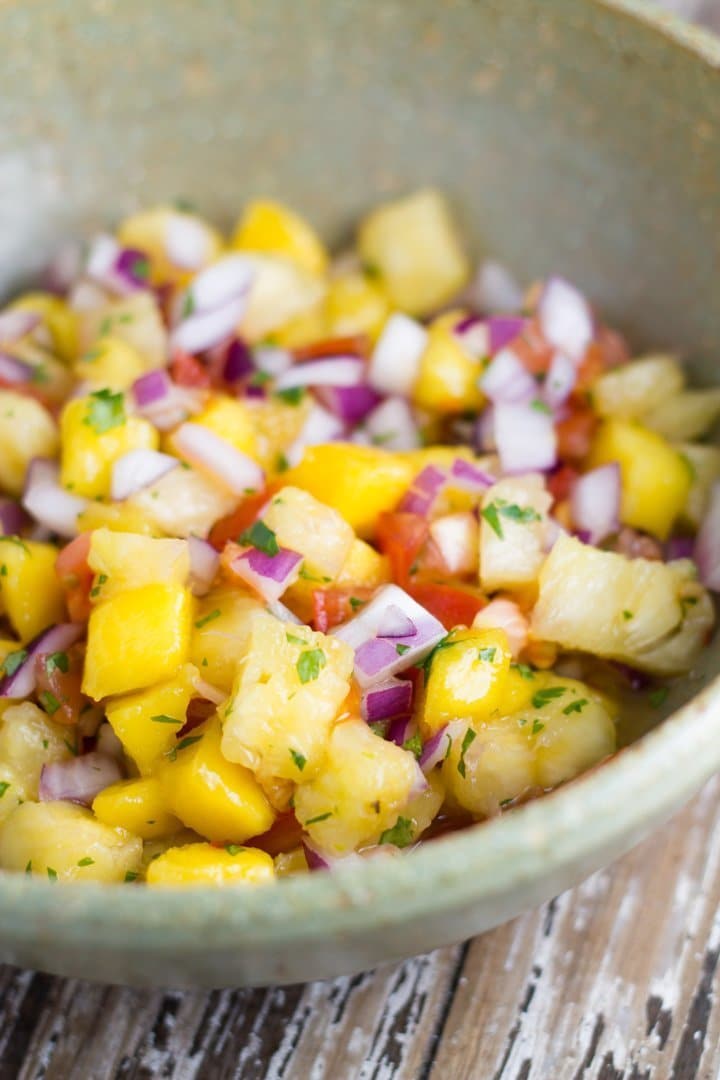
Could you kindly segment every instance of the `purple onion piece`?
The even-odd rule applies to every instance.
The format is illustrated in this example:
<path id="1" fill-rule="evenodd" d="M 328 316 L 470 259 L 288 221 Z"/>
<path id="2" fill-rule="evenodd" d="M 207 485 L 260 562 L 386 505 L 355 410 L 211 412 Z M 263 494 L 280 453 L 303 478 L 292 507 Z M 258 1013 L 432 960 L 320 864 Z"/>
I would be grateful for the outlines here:
<path id="1" fill-rule="evenodd" d="M 365 642 L 356 650 L 355 659 L 355 667 L 366 676 L 371 677 L 379 675 L 391 666 L 396 664 L 398 657 L 397 647 L 386 640 L 377 638 L 371 638 Z"/>
<path id="2" fill-rule="evenodd" d="M 39 801 L 46 802 L 63 800 L 86 806 L 90 806 L 95 797 L 108 786 L 122 779 L 123 774 L 117 759 L 109 755 L 98 752 L 92 752 L 69 760 L 47 764 L 42 767 L 39 788 Z"/>
<path id="3" fill-rule="evenodd" d="M 114 269 L 117 275 L 128 285 L 135 289 L 148 289 L 150 272 L 149 259 L 145 252 L 138 249 L 122 248 L 116 258 Z"/>
<path id="4" fill-rule="evenodd" d="M 11 536 L 18 535 L 26 524 L 28 520 L 26 515 L 19 503 L 9 498 L 0 498 L 0 531 L 3 536 Z"/>
<path id="5" fill-rule="evenodd" d="M 450 474 L 450 481 L 456 486 L 475 492 L 483 492 L 496 483 L 496 478 L 461 458 L 457 458 L 453 463 Z"/>
<path id="6" fill-rule="evenodd" d="M 249 548 L 233 560 L 232 565 L 233 571 L 260 594 L 268 602 L 276 602 L 283 593 L 298 577 L 303 557 L 294 551 L 281 548 L 276 555 L 268 555 L 254 548 Z"/>
<path id="7" fill-rule="evenodd" d="M 414 725 L 412 715 L 408 714 L 395 718 L 388 729 L 387 740 L 402 748 L 407 741 L 414 733 Z"/>
<path id="8" fill-rule="evenodd" d="M 208 592 L 217 572 L 219 565 L 219 554 L 210 543 L 196 536 L 188 536 L 188 547 L 190 559 L 190 578 L 192 591 L 195 596 L 203 596 Z"/>
<path id="9" fill-rule="evenodd" d="M 393 677 L 385 683 L 379 684 L 368 690 L 362 695 L 361 710 L 363 718 L 369 723 L 374 723 L 408 713 L 412 707 L 413 689 L 412 683 L 408 680 L 401 680 Z"/>
<path id="10" fill-rule="evenodd" d="M 0 352 L 0 379 L 7 384 L 20 386 L 32 382 L 35 370 L 33 366 L 5 352 Z"/>
<path id="11" fill-rule="evenodd" d="M 228 347 L 223 370 L 223 378 L 228 383 L 235 383 L 254 372 L 251 350 L 247 344 L 239 338 L 234 338 Z"/>
<path id="12" fill-rule="evenodd" d="M 139 407 L 151 405 L 163 400 L 171 391 L 173 384 L 166 370 L 159 369 L 151 371 L 137 379 L 132 386 L 132 392 L 135 403 Z"/>
<path id="13" fill-rule="evenodd" d="M 516 316 L 493 316 L 487 322 L 489 337 L 489 352 L 494 355 L 524 332 L 526 322 L 524 318 Z"/>
<path id="14" fill-rule="evenodd" d="M 0 698 L 11 698 L 16 699 L 28 697 L 36 688 L 35 659 L 39 654 L 64 652 L 82 636 L 84 628 L 81 624 L 67 623 L 57 625 L 45 630 L 24 647 L 19 646 L 15 653 L 26 654 L 18 658 L 22 661 L 13 673 L 5 675 L 0 682 Z"/>
<path id="15" fill-rule="evenodd" d="M 318 387 L 315 391 L 315 395 L 318 399 L 327 409 L 346 423 L 353 424 L 361 422 L 381 401 L 380 395 L 368 385 L 363 385 L 344 387 L 340 386 L 330 387 Z"/>
<path id="16" fill-rule="evenodd" d="M 694 541 L 692 537 L 679 536 L 677 537 L 672 537 L 667 541 L 665 550 L 666 558 L 669 561 L 688 558 L 692 560 L 694 551 Z"/>

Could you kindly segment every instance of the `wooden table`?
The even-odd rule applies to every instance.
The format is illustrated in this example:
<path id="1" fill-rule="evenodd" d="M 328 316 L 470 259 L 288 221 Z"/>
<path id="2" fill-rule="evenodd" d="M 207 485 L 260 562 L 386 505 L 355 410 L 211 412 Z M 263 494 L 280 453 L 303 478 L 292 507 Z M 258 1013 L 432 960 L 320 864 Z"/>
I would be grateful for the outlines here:
<path id="1" fill-rule="evenodd" d="M 720 1065 L 720 778 L 714 779 L 676 819 L 619 862 L 541 908 L 471 942 L 365 975 L 287 988 L 203 993 L 155 993 L 104 987 L 0 966 L 0 1080 L 195 1080 L 262 1080 L 648 1080 L 719 1080 Z M 665 6 L 720 28 L 720 0 L 665 0 Z"/>

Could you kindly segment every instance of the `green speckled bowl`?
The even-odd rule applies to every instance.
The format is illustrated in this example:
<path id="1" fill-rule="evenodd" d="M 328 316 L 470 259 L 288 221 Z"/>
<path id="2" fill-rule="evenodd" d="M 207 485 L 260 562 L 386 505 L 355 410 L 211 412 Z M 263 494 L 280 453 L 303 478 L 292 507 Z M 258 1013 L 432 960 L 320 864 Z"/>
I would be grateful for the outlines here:
<path id="1" fill-rule="evenodd" d="M 4 74 L 0 113 L 0 273 L 5 290 L 31 277 L 62 238 L 111 221 L 137 205 L 184 194 L 228 224 L 245 198 L 257 193 L 287 198 L 339 241 L 364 209 L 381 198 L 430 182 L 448 191 L 475 247 L 510 263 L 524 280 L 556 269 L 579 281 L 639 347 L 662 342 L 686 350 L 694 377 L 712 382 L 720 349 L 720 43 L 634 0 L 385 0 L 381 4 L 351 0 L 210 0 L 203 4 L 133 0 L 7 0 L 0 9 Z M 698 677 L 672 702 L 673 716 L 617 758 L 564 789 L 493 822 L 435 842 L 405 857 L 288 881 L 260 891 L 172 891 L 56 885 L 18 875 L 0 878 L 0 959 L 70 975 L 146 985 L 218 986 L 298 981 L 366 968 L 468 937 L 556 894 L 626 849 L 673 812 L 720 764 L 720 685 L 707 683 L 717 664 L 717 642 Z"/>

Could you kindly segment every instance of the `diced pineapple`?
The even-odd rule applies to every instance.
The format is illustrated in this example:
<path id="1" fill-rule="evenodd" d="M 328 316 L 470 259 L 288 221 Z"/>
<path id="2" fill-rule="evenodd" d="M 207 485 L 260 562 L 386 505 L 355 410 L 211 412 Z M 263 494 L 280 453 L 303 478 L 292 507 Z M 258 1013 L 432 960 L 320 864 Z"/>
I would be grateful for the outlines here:
<path id="1" fill-rule="evenodd" d="M 711 489 L 720 476 L 720 447 L 690 443 L 679 443 L 675 448 L 690 465 L 692 477 L 692 483 L 682 515 L 682 521 L 698 530 L 708 508 Z"/>
<path id="2" fill-rule="evenodd" d="M 278 468 L 278 463 L 288 446 L 299 436 L 313 405 L 313 397 L 306 393 L 300 400 L 294 403 L 288 403 L 277 397 L 272 396 L 265 399 L 248 399 L 246 405 L 253 424 L 256 441 L 256 459 L 265 469 L 272 470 Z"/>
<path id="3" fill-rule="evenodd" d="M 674 522 L 685 506 L 692 481 L 690 469 L 679 453 L 659 435 L 640 425 L 621 420 L 607 420 L 600 426 L 594 440 L 588 463 L 590 468 L 616 461 L 620 467 L 622 482 L 620 517 L 622 523 L 649 532 L 662 540 L 666 539 Z M 677 394 L 672 402 L 679 400 Z"/>
<path id="4" fill-rule="evenodd" d="M 460 244 L 445 199 L 434 189 L 425 189 L 399 200 L 382 205 L 368 215 L 361 223 L 358 236 L 358 248 L 364 263 L 379 274 L 393 304 L 412 315 L 426 315 L 450 300 L 465 284 L 469 275 L 469 264 Z"/>
<path id="5" fill-rule="evenodd" d="M 191 468 L 171 469 L 154 484 L 137 492 L 126 501 L 126 506 L 135 510 L 159 532 L 169 536 L 186 537 L 193 535 L 206 538 L 213 523 L 233 510 L 237 504 L 237 497 L 224 490 L 210 479 Z"/>
<path id="6" fill-rule="evenodd" d="M 89 810 L 66 802 L 33 803 L 25 802 L 8 817 L 0 833 L 0 865 L 3 869 L 24 872 L 62 882 L 72 881 L 123 882 L 128 876 L 139 873 L 142 855 L 142 841 L 123 829 L 109 827 L 97 821 Z"/>
<path id="7" fill-rule="evenodd" d="M 59 443 L 57 426 L 49 412 L 41 403 L 30 397 L 8 390 L 0 390 L 0 487 L 9 494 L 18 495 L 22 493 L 28 466 L 34 458 L 55 458 Z"/>
<path id="8" fill-rule="evenodd" d="M 543 479 L 538 473 L 520 477 L 503 479 L 489 489 L 483 496 L 480 533 L 480 580 L 484 589 L 490 592 L 500 589 L 526 588 L 535 584 L 546 554 L 548 531 L 548 511 L 552 503 L 552 498 L 545 488 Z"/>
<path id="9" fill-rule="evenodd" d="M 43 765 L 69 758 L 70 752 L 66 739 L 67 729 L 55 723 L 35 705 L 28 702 L 7 707 L 0 722 L 0 824 L 18 804 L 24 801 L 37 799 L 40 776 Z"/>
<path id="10" fill-rule="evenodd" d="M 158 449 L 159 437 L 154 426 L 141 417 L 126 415 L 123 394 L 104 389 L 81 398 L 70 400 L 64 409 L 61 419 L 61 483 L 75 494 L 89 497 L 106 496 L 110 493 L 112 463 L 132 449 Z"/>
<path id="11" fill-rule="evenodd" d="M 193 606 L 190 591 L 173 584 L 154 584 L 122 592 L 94 608 L 89 619 L 87 649 L 82 691 L 95 700 L 145 687 L 171 677 L 188 656 Z"/>
<path id="12" fill-rule="evenodd" d="M 308 871 L 308 866 L 306 856 L 303 847 L 299 846 L 287 852 L 282 852 L 275 856 L 274 861 L 275 872 L 278 877 L 283 877 L 298 873 L 303 873 Z"/>
<path id="13" fill-rule="evenodd" d="M 125 390 L 148 369 L 140 353 L 126 342 L 115 336 L 104 336 L 78 358 L 74 365 L 75 376 L 93 390 L 109 387 L 113 390 Z"/>
<path id="14" fill-rule="evenodd" d="M 111 785 L 98 794 L 93 802 L 92 809 L 97 819 L 105 825 L 122 828 L 145 840 L 176 834 L 182 827 L 180 821 L 167 811 L 162 786 L 156 776 L 122 781 Z"/>
<path id="15" fill-rule="evenodd" d="M 247 205 L 236 225 L 231 242 L 232 247 L 244 251 L 251 251 L 283 256 L 313 274 L 322 274 L 327 270 L 328 256 L 318 236 L 306 220 L 283 204 L 268 200 L 256 200 Z"/>
<path id="16" fill-rule="evenodd" d="M 221 751 L 221 731 L 219 719 L 215 716 L 178 743 L 175 758 L 169 757 L 159 772 L 167 805 L 183 823 L 211 841 L 241 843 L 268 830 L 273 823 L 275 815 L 264 793 L 250 770 L 228 760 Z"/>
<path id="17" fill-rule="evenodd" d="M 379 448 L 342 443 L 307 447 L 300 463 L 286 474 L 287 483 L 304 489 L 326 505 L 334 508 L 361 537 L 368 539 L 374 535 L 379 514 L 393 509 L 409 486 L 417 470 L 406 456 L 385 451 Z"/>
<path id="18" fill-rule="evenodd" d="M 638 359 L 605 372 L 592 386 L 592 398 L 594 407 L 600 416 L 629 420 L 637 420 L 650 410 L 675 397 L 684 387 L 685 377 L 679 362 L 673 355 L 653 354 Z"/>
<path id="19" fill-rule="evenodd" d="M 0 594 L 5 612 L 18 636 L 25 642 L 33 638 L 44 629 L 64 619 L 65 611 L 62 587 L 55 573 L 55 563 L 59 550 L 52 544 L 29 540 L 25 541 L 15 537 L 0 537 Z"/>
<path id="20" fill-rule="evenodd" d="M 391 308 L 387 294 L 380 284 L 372 280 L 366 274 L 351 271 L 337 276 L 330 281 L 326 302 L 327 333 L 331 336 L 346 336 L 365 333 L 373 343 L 378 337 L 390 313 Z"/>
<path id="21" fill-rule="evenodd" d="M 78 531 L 87 532 L 102 528 L 117 532 L 130 533 L 147 536 L 157 535 L 159 530 L 140 510 L 127 502 L 117 503 L 105 503 L 93 501 L 78 516 Z"/>
<path id="22" fill-rule="evenodd" d="M 682 599 L 687 583 L 687 564 L 670 564 L 642 559 L 629 560 L 622 555 L 598 550 L 571 537 L 561 536 L 553 546 L 540 575 L 538 600 L 533 612 L 531 630 L 536 637 L 557 643 L 566 649 L 576 649 L 619 660 L 644 670 L 663 672 L 653 653 L 665 639 L 681 633 L 684 622 L 697 607 L 704 617 L 707 608 L 701 601 L 684 609 Z M 688 649 L 679 649 L 673 669 L 688 670 L 697 654 L 688 641 Z"/>
<path id="23" fill-rule="evenodd" d="M 277 778 L 300 782 L 316 776 L 324 760 L 330 730 L 349 691 L 354 659 L 353 651 L 344 641 L 312 631 L 307 627 L 286 624 L 267 613 L 254 618 L 251 634 L 240 662 L 231 700 L 225 712 L 222 751 L 226 758 L 252 769 L 262 781 Z"/>
<path id="24" fill-rule="evenodd" d="M 538 687 L 531 703 L 533 707 L 510 717 L 530 735 L 534 749 L 537 784 L 543 788 L 552 788 L 573 778 L 613 753 L 616 747 L 616 733 L 615 726 L 602 697 L 580 681 L 548 676 L 538 678 Z"/>
<path id="25" fill-rule="evenodd" d="M 427 787 L 422 791 L 411 797 L 404 807 L 392 831 L 406 842 L 397 846 L 407 846 L 407 844 L 416 842 L 432 823 L 437 815 L 445 799 L 445 787 L 439 771 L 433 770 L 427 778 Z"/>
<path id="26" fill-rule="evenodd" d="M 285 349 L 292 350 L 308 346 L 328 336 L 328 327 L 324 299 L 320 297 L 314 305 L 305 309 L 273 331 L 272 336 L 273 341 L 276 345 Z"/>
<path id="27" fill-rule="evenodd" d="M 376 736 L 363 721 L 350 719 L 335 726 L 331 734 L 323 767 L 314 780 L 299 785 L 295 794 L 295 814 L 314 843 L 330 855 L 344 856 L 362 845 L 377 841 L 381 834 L 395 825 L 400 814 L 409 801 L 418 777 L 418 767 L 413 754 Z"/>
<path id="28" fill-rule="evenodd" d="M 193 422 L 209 429 L 239 451 L 252 457 L 256 456 L 257 447 L 252 414 L 244 402 L 224 395 L 217 394 L 202 412 L 193 417 Z M 171 435 L 168 441 L 171 448 L 173 444 Z"/>
<path id="29" fill-rule="evenodd" d="M 203 842 L 179 847 L 172 847 L 149 864 L 146 880 L 149 886 L 216 886 L 258 885 L 272 882 L 276 876 L 272 857 L 259 849 L 229 844 L 224 849 Z"/>
<path id="30" fill-rule="evenodd" d="M 38 344 L 30 335 L 12 344 L 12 355 L 30 366 L 32 370 L 31 383 L 35 384 L 42 396 L 42 403 L 50 408 L 62 405 L 74 389 L 75 380 L 73 374 L 65 362 L 57 358 L 48 348 Z"/>
<path id="31" fill-rule="evenodd" d="M 298 487 L 285 486 L 274 495 L 262 515 L 262 520 L 276 534 L 278 545 L 304 555 L 306 572 L 323 579 L 333 579 L 340 571 L 349 556 L 355 537 L 352 528 L 337 511 Z"/>
<path id="32" fill-rule="evenodd" d="M 418 377 L 412 389 L 412 399 L 416 405 L 435 413 L 450 414 L 479 409 L 484 399 L 477 385 L 482 372 L 482 362 L 469 354 L 462 346 L 459 339 L 453 332 L 454 327 L 461 317 L 461 312 L 453 311 L 440 316 L 434 320 L 429 329 L 427 344 L 421 357 Z"/>
<path id="33" fill-rule="evenodd" d="M 452 799 L 462 808 L 478 818 L 488 817 L 498 813 L 503 805 L 529 792 L 535 784 L 534 757 L 531 742 L 525 729 L 510 718 L 504 718 L 475 727 L 464 720 L 454 721 L 450 726 L 450 747 L 441 769 L 442 778 Z"/>
<path id="34" fill-rule="evenodd" d="M 187 232 L 192 230 L 193 252 L 197 249 L 199 253 L 198 264 L 191 269 L 196 271 L 207 265 L 219 256 L 223 246 L 222 238 L 219 232 L 198 215 L 174 207 L 160 206 L 133 214 L 121 223 L 117 231 L 118 242 L 125 247 L 142 251 L 150 258 L 150 280 L 154 286 L 167 282 L 181 282 L 187 278 L 189 268 L 177 265 L 172 256 L 171 234 L 180 230 Z"/>
<path id="35" fill-rule="evenodd" d="M 454 630 L 437 647 L 431 658 L 426 690 L 422 725 L 428 735 L 433 734 L 457 716 L 466 717 L 474 723 L 497 715 L 502 707 L 504 686 L 510 666 L 511 654 L 504 630 Z"/>
<path id="36" fill-rule="evenodd" d="M 697 581 L 695 564 L 689 560 L 679 560 L 669 564 L 668 569 L 673 575 L 679 600 L 683 613 L 682 621 L 675 631 L 647 648 L 642 656 L 642 668 L 661 675 L 680 675 L 690 670 L 709 639 L 715 620 L 715 610 L 713 602 L 706 589 Z"/>
<path id="37" fill-rule="evenodd" d="M 255 617 L 258 612 L 264 613 L 265 609 L 257 597 L 234 586 L 222 586 L 214 589 L 198 602 L 191 642 L 190 658 L 199 670 L 203 679 L 229 694 L 236 675 L 238 661 L 245 655 Z"/>
<path id="38" fill-rule="evenodd" d="M 168 350 L 168 336 L 156 295 L 149 290 L 138 290 L 129 296 L 113 300 L 78 314 L 81 327 L 81 348 L 83 352 L 91 351 L 107 333 L 124 342 L 142 357 L 145 371 L 165 366 Z"/>
<path id="39" fill-rule="evenodd" d="M 53 349 L 65 362 L 71 361 L 76 356 L 78 349 L 78 334 L 77 315 L 64 300 L 50 293 L 38 292 L 31 292 L 22 295 L 9 306 L 9 310 L 18 310 L 34 312 L 40 316 L 52 339 Z"/>
<path id="40" fill-rule="evenodd" d="M 179 539 L 158 539 L 102 528 L 92 532 L 88 563 L 96 576 L 91 596 L 99 604 L 124 591 L 160 583 L 182 585 L 187 584 L 190 571 L 190 559 L 187 541 Z"/>
<path id="41" fill-rule="evenodd" d="M 643 422 L 648 428 L 671 441 L 680 441 L 696 439 L 705 435 L 720 416 L 720 389 L 709 389 L 682 391 L 644 415 Z"/>
<path id="42" fill-rule="evenodd" d="M 106 714 L 113 731 L 120 741 L 125 752 L 135 764 L 143 777 L 149 775 L 175 745 L 178 731 L 184 726 L 189 703 L 194 693 L 194 684 L 198 676 L 197 669 L 189 663 L 181 667 L 172 679 L 133 694 L 115 698 L 106 704 Z"/>
<path id="43" fill-rule="evenodd" d="M 304 312 L 312 311 L 324 298 L 326 291 L 326 284 L 321 278 L 288 259 L 254 254 L 246 256 L 254 271 L 248 305 L 237 329 L 244 339 L 252 343 L 259 342 Z"/>
<path id="44" fill-rule="evenodd" d="M 380 555 L 370 544 L 356 538 L 353 542 L 346 560 L 334 580 L 334 585 L 339 588 L 350 589 L 375 589 L 391 580 L 389 561 L 386 556 Z M 317 580 L 312 576 L 301 577 L 283 594 L 283 602 L 304 621 L 311 622 L 313 610 L 313 595 L 320 586 Z"/>

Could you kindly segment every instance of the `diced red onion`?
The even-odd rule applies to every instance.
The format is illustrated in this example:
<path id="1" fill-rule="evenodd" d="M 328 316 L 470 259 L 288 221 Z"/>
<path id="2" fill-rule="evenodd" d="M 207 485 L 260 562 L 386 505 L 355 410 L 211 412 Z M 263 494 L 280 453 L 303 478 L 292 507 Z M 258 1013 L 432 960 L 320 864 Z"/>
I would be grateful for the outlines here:
<path id="1" fill-rule="evenodd" d="M 487 260 L 481 266 L 471 287 L 471 300 L 485 313 L 499 313 L 520 310 L 523 304 L 523 292 L 513 275 L 501 264 L 492 260 Z"/>
<path id="2" fill-rule="evenodd" d="M 74 495 L 61 486 L 59 480 L 59 467 L 56 462 L 38 458 L 31 462 L 26 477 L 22 505 L 31 517 L 42 526 L 63 537 L 71 538 L 77 534 L 77 517 L 88 507 L 88 500 Z"/>
<path id="3" fill-rule="evenodd" d="M 461 458 L 456 458 L 452 466 L 448 480 L 449 485 L 473 492 L 484 492 L 496 482 L 496 478 L 489 473 L 479 468 L 475 465 Z"/>
<path id="4" fill-rule="evenodd" d="M 179 461 L 170 455 L 147 449 L 134 449 L 124 454 L 113 463 L 111 477 L 111 498 L 117 501 L 126 499 L 137 492 L 152 485 L 163 476 L 179 466 Z"/>
<path id="5" fill-rule="evenodd" d="M 372 723 L 409 713 L 412 706 L 413 690 L 412 683 L 408 680 L 392 678 L 378 684 L 364 693 L 361 700 L 361 715 L 368 723 Z"/>
<path id="6" fill-rule="evenodd" d="M 365 430 L 369 436 L 370 444 L 379 445 L 390 451 L 402 451 L 416 449 L 421 443 L 419 430 L 409 403 L 402 397 L 393 396 L 380 403 L 365 419 Z"/>
<path id="7" fill-rule="evenodd" d="M 192 592 L 196 596 L 204 596 L 209 590 L 216 576 L 219 565 L 219 555 L 210 543 L 198 537 L 192 535 L 187 538 L 190 561 L 190 580 Z"/>
<path id="8" fill-rule="evenodd" d="M 210 245 L 207 229 L 193 216 L 180 213 L 172 213 L 168 220 L 165 241 L 165 248 L 168 259 L 176 267 L 182 270 L 197 271 L 204 265 L 208 257 Z"/>
<path id="9" fill-rule="evenodd" d="M 577 367 L 567 356 L 557 351 L 554 356 L 544 382 L 542 392 L 542 398 L 552 409 L 556 409 L 565 403 L 573 389 L 577 380 Z"/>
<path id="10" fill-rule="evenodd" d="M 0 341 L 4 344 L 12 344 L 28 334 L 40 324 L 42 318 L 37 312 L 19 309 L 11 310 L 0 313 Z"/>
<path id="11" fill-rule="evenodd" d="M 429 513 L 435 501 L 447 484 L 447 473 L 433 465 L 428 465 L 420 472 L 413 482 L 412 486 L 399 503 L 398 509 L 402 512 L 425 514 Z"/>
<path id="12" fill-rule="evenodd" d="M 27 522 L 27 518 L 20 504 L 10 498 L 0 497 L 0 535 L 5 536 L 9 536 L 18 535 Z"/>
<path id="13" fill-rule="evenodd" d="M 720 484 L 715 484 L 712 489 L 708 508 L 697 535 L 694 552 L 694 558 L 697 564 L 702 582 L 713 591 L 720 592 Z"/>
<path id="14" fill-rule="evenodd" d="M 519 404 L 503 404 L 495 406 L 495 437 L 502 468 L 505 473 L 518 473 L 553 468 L 557 459 L 557 439 L 552 416 L 529 405 Z"/>
<path id="15" fill-rule="evenodd" d="M 428 335 L 427 331 L 420 323 L 401 313 L 394 313 L 387 321 L 377 342 L 369 364 L 368 375 L 370 384 L 382 394 L 408 396 L 418 376 L 421 356 L 425 349 Z"/>
<path id="16" fill-rule="evenodd" d="M 677 537 L 672 537 L 666 542 L 665 551 L 667 561 L 670 561 L 689 558 L 692 559 L 694 551 L 694 541 L 691 537 L 679 536 Z"/>
<path id="17" fill-rule="evenodd" d="M 254 366 L 260 371 L 275 378 L 287 371 L 293 364 L 292 354 L 287 350 L 279 347 L 267 345 L 256 345 L 253 349 Z"/>
<path id="18" fill-rule="evenodd" d="M 397 659 L 398 654 L 395 645 L 388 640 L 383 638 L 374 637 L 365 641 L 356 649 L 355 660 L 355 669 L 358 680 L 364 686 L 371 686 L 376 681 L 386 676 Z"/>
<path id="19" fill-rule="evenodd" d="M 487 320 L 489 353 L 494 356 L 518 337 L 523 332 L 526 322 L 525 318 L 518 316 L 494 316 Z"/>
<path id="20" fill-rule="evenodd" d="M 191 314 L 177 325 L 170 335 L 170 346 L 173 351 L 177 350 L 194 354 L 210 349 L 231 336 L 236 330 L 247 304 L 247 296 L 243 294 L 229 299 L 220 307 Z"/>
<path id="21" fill-rule="evenodd" d="M 511 349 L 505 348 L 496 354 L 480 379 L 480 386 L 483 391 L 495 404 L 504 403 L 525 403 L 537 396 L 538 388 L 536 381 Z"/>
<path id="22" fill-rule="evenodd" d="M 394 719 L 389 727 L 386 738 L 391 742 L 398 746 L 403 747 L 404 743 L 416 733 L 416 727 L 410 714 L 399 716 Z"/>
<path id="23" fill-rule="evenodd" d="M 563 527 L 556 518 L 549 514 L 547 520 L 547 524 L 545 532 L 545 537 L 543 545 L 543 550 L 547 553 L 552 549 L 557 541 L 560 537 L 569 535 L 568 530 Z M 583 537 L 577 532 L 577 537 L 584 542 L 588 542 L 589 537 Z"/>
<path id="24" fill-rule="evenodd" d="M 175 427 L 189 416 L 202 410 L 202 392 L 175 385 L 166 371 L 162 369 L 149 372 L 136 380 L 132 387 L 132 395 L 138 411 L 161 431 L 167 431 Z"/>
<path id="25" fill-rule="evenodd" d="M 592 470 L 578 477 L 573 486 L 570 495 L 570 506 L 573 523 L 578 530 L 582 530 L 587 534 L 589 543 L 596 544 L 618 530 L 621 494 L 621 477 L 619 465 L 614 462 Z"/>
<path id="26" fill-rule="evenodd" d="M 122 248 L 112 236 L 101 234 L 95 238 L 91 246 L 86 267 L 87 275 L 108 290 L 119 295 L 127 295 L 148 287 L 148 278 L 146 272 L 140 272 L 139 266 L 147 266 L 147 257 L 143 251 Z"/>
<path id="27" fill-rule="evenodd" d="M 232 560 L 232 570 L 267 601 L 272 602 L 277 601 L 287 588 L 297 580 L 303 560 L 302 554 L 281 547 L 276 555 L 269 555 L 254 548 L 249 548 Z"/>
<path id="28" fill-rule="evenodd" d="M 429 526 L 430 537 L 436 546 L 447 571 L 452 574 L 478 573 L 478 520 L 472 512 L 458 512 L 436 518 Z"/>
<path id="29" fill-rule="evenodd" d="M 237 382 L 254 372 L 252 353 L 248 345 L 241 338 L 234 338 L 228 347 L 223 368 L 223 379 L 230 384 Z"/>
<path id="30" fill-rule="evenodd" d="M 376 631 L 377 636 L 385 638 L 401 638 L 415 636 L 417 631 L 414 623 L 398 605 L 390 604 L 386 608 L 378 624 Z"/>
<path id="31" fill-rule="evenodd" d="M 477 359 L 485 357 L 489 354 L 490 346 L 488 327 L 487 321 L 475 315 L 468 315 L 459 320 L 452 332 L 467 353 Z"/>
<path id="32" fill-rule="evenodd" d="M 56 625 L 43 631 L 27 645 L 20 647 L 26 652 L 26 656 L 14 674 L 4 676 L 0 682 L 0 698 L 27 698 L 35 689 L 36 683 L 35 659 L 38 655 L 65 651 L 83 636 L 84 627 L 80 624 L 66 623 Z"/>
<path id="33" fill-rule="evenodd" d="M 355 387 L 362 383 L 366 370 L 365 363 L 357 357 L 343 356 L 320 359 L 294 365 L 276 379 L 275 390 L 279 391 L 301 387 L 319 386 L 342 387 Z"/>
<path id="34" fill-rule="evenodd" d="M 122 779 L 123 775 L 117 758 L 95 751 L 66 761 L 46 764 L 42 767 L 39 786 L 39 798 L 40 802 L 68 801 L 89 807 L 96 796 L 106 788 Z"/>
<path id="35" fill-rule="evenodd" d="M 364 853 L 352 853 L 341 857 L 329 855 L 321 850 L 308 839 L 304 838 L 301 843 L 310 872 L 323 871 L 331 871 L 336 868 L 343 865 L 347 866 L 360 865 L 365 857 Z"/>
<path id="36" fill-rule="evenodd" d="M 220 259 L 197 275 L 188 291 L 195 312 L 206 312 L 219 310 L 240 297 L 247 299 L 254 277 L 254 268 L 251 260 L 242 255 L 229 255 Z"/>
<path id="37" fill-rule="evenodd" d="M 286 449 L 285 456 L 289 465 L 296 466 L 302 458 L 305 447 L 319 445 L 339 439 L 344 433 L 344 426 L 340 419 L 318 404 L 314 404 L 307 416 L 300 432 L 296 438 Z"/>
<path id="38" fill-rule="evenodd" d="M 448 724 L 442 727 L 425 742 L 419 761 L 420 766 L 424 773 L 427 773 L 444 761 L 450 748 L 450 737 L 448 731 Z"/>
<path id="39" fill-rule="evenodd" d="M 35 370 L 33 366 L 7 353 L 0 352 L 0 382 L 14 386 L 21 386 L 32 382 Z"/>
<path id="40" fill-rule="evenodd" d="M 257 463 L 209 429 L 199 424 L 186 422 L 177 429 L 173 436 L 173 446 L 180 455 L 199 467 L 208 471 L 236 495 L 242 495 L 250 491 L 260 491 L 264 485 L 264 472 Z"/>
<path id="41" fill-rule="evenodd" d="M 167 371 L 163 369 L 158 369 L 149 372 L 136 380 L 132 386 L 132 391 L 135 402 L 140 407 L 153 404 L 165 398 L 169 393 L 173 384 Z"/>
<path id="42" fill-rule="evenodd" d="M 114 269 L 116 274 L 125 284 L 128 289 L 132 291 L 148 288 L 148 275 L 147 271 L 148 259 L 145 253 L 137 249 L 130 249 L 126 248 L 120 250 L 116 259 Z M 138 268 L 144 267 L 142 271 Z"/>
<path id="43" fill-rule="evenodd" d="M 317 388 L 316 397 L 325 407 L 345 423 L 353 425 L 363 420 L 379 403 L 381 399 L 377 392 L 367 385 L 360 385 L 343 387 L 339 386 L 325 386 Z"/>
<path id="44" fill-rule="evenodd" d="M 572 285 L 563 278 L 553 277 L 546 283 L 539 300 L 537 312 L 543 334 L 548 343 L 565 354 L 569 358 L 576 363 L 580 361 L 594 337 L 594 320 L 591 308 L 582 294 Z"/>

